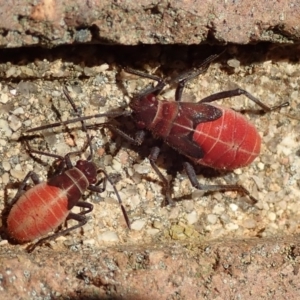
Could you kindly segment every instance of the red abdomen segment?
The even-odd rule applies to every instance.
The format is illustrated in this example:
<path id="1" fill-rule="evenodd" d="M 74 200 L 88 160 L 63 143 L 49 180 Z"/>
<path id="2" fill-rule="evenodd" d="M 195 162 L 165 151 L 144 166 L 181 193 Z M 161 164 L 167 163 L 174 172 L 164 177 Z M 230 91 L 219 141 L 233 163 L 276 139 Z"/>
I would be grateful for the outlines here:
<path id="1" fill-rule="evenodd" d="M 224 169 L 231 170 L 249 165 L 260 153 L 261 139 L 255 127 L 242 115 L 230 109 L 228 109 L 215 105 L 217 107 L 223 112 L 222 116 L 218 119 L 213 121 L 201 123 L 196 126 L 193 136 L 193 141 L 197 143 L 203 150 L 205 154 L 203 158 L 194 161 L 200 164 L 209 166 L 216 169 Z"/>
<path id="2" fill-rule="evenodd" d="M 9 235 L 16 240 L 20 242 L 29 242 L 47 234 L 55 229 L 64 222 L 69 213 L 68 206 L 68 199 L 66 195 L 66 191 L 63 190 L 54 186 L 50 186 L 45 182 L 43 182 L 26 191 L 18 200 L 14 205 L 11 210 L 7 220 L 7 227 Z"/>

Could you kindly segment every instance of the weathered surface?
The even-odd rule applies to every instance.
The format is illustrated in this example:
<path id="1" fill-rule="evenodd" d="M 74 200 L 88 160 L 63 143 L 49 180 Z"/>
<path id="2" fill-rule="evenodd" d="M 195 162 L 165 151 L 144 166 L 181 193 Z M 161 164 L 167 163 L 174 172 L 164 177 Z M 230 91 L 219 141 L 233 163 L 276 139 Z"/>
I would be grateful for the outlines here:
<path id="1" fill-rule="evenodd" d="M 177 299 L 282 299 L 298 299 L 300 295 L 299 275 L 300 243 L 299 238 L 279 239 L 276 241 L 267 239 L 263 240 L 258 239 L 231 241 L 213 242 L 209 244 L 165 244 L 154 246 L 145 245 L 132 247 L 128 246 L 75 252 L 58 252 L 48 251 L 48 256 L 37 252 L 31 255 L 24 253 L 13 253 L 9 256 L 1 256 L 0 265 L 1 284 L 0 295 L 2 299 L 9 299 L 13 297 L 20 299 L 38 299 L 44 298 L 77 299 Z"/>
<path id="2" fill-rule="evenodd" d="M 111 174 L 116 172 L 122 176 L 116 186 L 128 213 L 133 230 L 127 229 L 114 192 L 110 186 L 102 195 L 91 194 L 87 200 L 95 205 L 88 222 L 82 229 L 51 242 L 52 250 L 45 244 L 30 255 L 26 254 L 24 245 L 12 245 L 5 240 L 6 236 L 1 234 L 0 298 L 40 299 L 50 294 L 53 298 L 90 299 L 114 295 L 130 299 L 172 299 L 232 299 L 236 298 L 253 299 L 297 299 L 299 287 L 298 265 L 300 198 L 299 179 L 300 161 L 299 118 L 298 113 L 300 84 L 299 75 L 299 49 L 294 46 L 278 46 L 262 44 L 253 46 L 229 46 L 226 52 L 209 67 L 208 71 L 189 83 L 183 94 L 190 101 L 195 101 L 216 92 L 238 87 L 244 88 L 270 106 L 289 101 L 291 106 L 261 117 L 250 110 L 256 106 L 241 96 L 219 102 L 235 109 L 251 109 L 245 114 L 258 130 L 263 140 L 261 154 L 249 167 L 215 177 L 199 169 L 199 182 L 210 184 L 221 183 L 226 184 L 241 183 L 260 201 L 255 205 L 249 205 L 247 197 L 232 192 L 205 194 L 193 188 L 182 170 L 182 158 L 165 146 L 162 150 L 159 161 L 160 171 L 174 175 L 173 196 L 177 204 L 173 208 L 161 206 L 164 199 L 162 185 L 147 159 L 151 147 L 157 142 L 148 136 L 143 146 L 133 147 L 107 130 L 91 130 L 95 152 L 95 163 Z M 19 183 L 28 171 L 35 170 L 44 181 L 54 159 L 41 157 L 43 164 L 30 158 L 17 138 L 27 129 L 58 120 L 52 105 L 60 111 L 63 121 L 75 116 L 62 93 L 62 86 L 66 84 L 75 102 L 85 115 L 127 106 L 131 95 L 147 86 L 150 82 L 144 79 L 122 74 L 120 66 L 129 66 L 163 76 L 176 75 L 213 53 L 219 53 L 222 48 L 202 46 L 163 46 L 159 45 L 135 47 L 91 45 L 43 49 L 39 48 L 1 49 L 0 54 L 0 158 L 0 211 L 3 212 L 6 205 L 14 196 Z M 73 138 L 62 128 L 52 132 L 42 132 L 29 143 L 35 148 L 63 155 L 68 152 L 80 149 L 85 144 L 86 136 L 80 129 L 80 123 L 70 127 Z M 136 131 L 131 120 L 120 119 L 117 123 L 134 135 Z M 165 97 L 174 98 L 174 90 L 166 90 Z"/>
<path id="3" fill-rule="evenodd" d="M 0 0 L 1 13 L 0 36 L 0 47 L 18 47 L 32 45 L 42 45 L 50 47 L 55 45 L 79 43 L 101 43 L 135 45 L 142 43 L 147 44 L 172 44 L 176 43 L 185 44 L 214 43 L 237 43 L 241 44 L 254 43 L 261 41 L 268 41 L 280 43 L 290 43 L 299 41 L 300 37 L 300 4 L 296 1 L 225 1 L 221 0 L 213 1 L 182 1 L 157 1 L 153 0 L 133 1 L 119 1 L 99 0 L 89 1 L 73 0 L 65 1 L 43 0 L 39 1 L 31 0 L 22 0 L 10 1 Z"/>

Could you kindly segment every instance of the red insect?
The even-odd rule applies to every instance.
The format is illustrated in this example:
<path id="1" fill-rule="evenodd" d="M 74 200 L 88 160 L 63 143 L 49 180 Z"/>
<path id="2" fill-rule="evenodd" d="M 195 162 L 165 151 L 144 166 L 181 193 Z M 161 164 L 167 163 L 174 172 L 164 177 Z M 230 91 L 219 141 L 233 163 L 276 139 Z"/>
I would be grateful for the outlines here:
<path id="1" fill-rule="evenodd" d="M 55 158 L 59 161 L 58 168 L 55 176 L 51 177 L 45 182 L 40 182 L 37 174 L 33 172 L 29 172 L 24 179 L 16 195 L 12 201 L 13 205 L 7 219 L 7 231 L 10 237 L 18 242 L 31 242 L 48 234 L 56 229 L 66 220 L 73 219 L 79 222 L 78 224 L 47 237 L 40 239 L 37 243 L 30 246 L 28 251 L 32 251 L 36 246 L 41 244 L 48 240 L 56 238 L 84 225 L 87 221 L 86 214 L 90 213 L 93 209 L 93 205 L 87 202 L 81 201 L 81 197 L 86 190 L 102 193 L 105 189 L 106 181 L 111 181 L 104 169 L 100 169 L 91 161 L 93 153 L 90 137 L 87 132 L 87 146 L 89 146 L 90 154 L 87 160 L 78 160 L 73 167 L 70 157 L 72 155 L 80 155 L 85 149 L 67 154 L 63 157 L 58 155 L 31 149 L 27 140 L 25 140 L 29 154 L 35 153 Z M 130 228 L 129 220 L 118 193 L 114 185 L 112 184 L 120 204 L 124 217 L 129 228 Z M 31 178 L 35 186 L 24 192 L 24 189 L 29 178 Z M 75 205 L 84 209 L 78 215 L 70 211 Z M 75 110 L 76 110 L 73 102 L 64 88 L 65 94 Z M 30 130 L 31 131 L 41 130 L 41 126 Z M 99 172 L 105 176 L 101 179 L 98 179 Z M 86 131 L 85 125 L 82 121 L 82 128 Z M 103 183 L 103 187 L 98 186 Z"/>
<path id="2" fill-rule="evenodd" d="M 232 170 L 249 165 L 260 154 L 261 139 L 255 127 L 241 114 L 231 109 L 210 103 L 214 101 L 243 94 L 262 108 L 263 112 L 266 113 L 289 105 L 288 101 L 273 107 L 269 107 L 243 89 L 238 89 L 220 92 L 209 96 L 195 103 L 180 102 L 186 82 L 207 70 L 209 63 L 220 55 L 212 55 L 203 62 L 198 70 L 184 73 L 180 75 L 174 80 L 177 84 L 175 95 L 175 101 L 169 100 L 158 100 L 158 94 L 162 91 L 166 84 L 164 80 L 156 76 L 128 68 L 124 71 L 157 81 L 157 85 L 144 91 L 133 98 L 130 104 L 133 118 L 141 132 L 133 139 L 117 130 L 125 138 L 136 144 L 141 144 L 145 135 L 143 129 L 149 130 L 157 138 L 161 139 L 182 154 L 191 159 L 195 163 L 211 167 L 215 169 Z M 201 185 L 198 181 L 193 166 L 188 162 L 183 162 L 184 168 L 193 186 L 198 189 L 208 191 L 234 190 L 246 194 L 255 202 L 257 201 L 242 185 Z M 153 147 L 149 159 L 152 166 L 165 185 L 167 191 L 166 195 L 168 202 L 172 203 L 169 183 L 160 171 L 155 163 L 160 151 L 159 147 Z"/>

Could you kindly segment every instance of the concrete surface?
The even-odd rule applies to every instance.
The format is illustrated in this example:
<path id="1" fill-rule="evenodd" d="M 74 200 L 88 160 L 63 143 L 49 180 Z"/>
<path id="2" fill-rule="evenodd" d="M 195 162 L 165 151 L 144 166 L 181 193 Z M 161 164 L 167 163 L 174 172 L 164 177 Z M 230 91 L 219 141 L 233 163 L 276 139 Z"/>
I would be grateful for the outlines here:
<path id="1" fill-rule="evenodd" d="M 254 239 L 231 241 L 216 241 L 212 243 L 181 243 L 132 246 L 107 248 L 72 251 L 44 251 L 43 257 L 38 251 L 31 255 L 21 252 L 13 252 L 0 255 L 1 292 L 1 299 L 121 299 L 140 300 L 163 299 L 299 299 L 299 271 L 300 247 L 299 238 L 282 239 L 278 238 L 275 243 L 273 239 Z"/>
<path id="2" fill-rule="evenodd" d="M 299 42 L 300 36 L 300 5 L 298 1 L 258 1 L 226 1 L 222 0 L 210 1 L 182 1 L 156 1 L 152 0 L 134 1 L 120 1 L 96 0 L 90 1 L 72 0 L 66 1 L 44 0 L 39 1 L 31 0 L 22 0 L 10 1 L 0 0 L 1 19 L 0 30 L 0 47 L 15 47 L 41 45 L 51 47 L 64 44 L 85 43 L 98 43 L 131 45 L 146 44 L 175 44 L 230 43 L 245 44 L 266 41 L 280 43 L 290 43 Z"/>

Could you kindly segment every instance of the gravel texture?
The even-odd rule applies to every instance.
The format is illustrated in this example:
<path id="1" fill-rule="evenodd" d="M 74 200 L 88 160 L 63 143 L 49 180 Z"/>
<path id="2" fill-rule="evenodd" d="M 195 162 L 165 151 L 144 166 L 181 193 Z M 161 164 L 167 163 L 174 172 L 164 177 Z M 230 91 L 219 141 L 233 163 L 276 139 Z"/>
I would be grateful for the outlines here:
<path id="1" fill-rule="evenodd" d="M 69 235 L 50 242 L 52 250 L 44 246 L 31 256 L 24 254 L 26 245 L 13 245 L 7 242 L 4 233 L 1 243 L 1 252 L 12 266 L 8 268 L 17 270 L 28 263 L 31 269 L 33 261 L 65 261 L 65 250 L 69 249 L 70 260 L 86 261 L 89 253 L 118 250 L 124 262 L 124 249 L 132 249 L 133 253 L 157 247 L 178 247 L 183 243 L 188 254 L 183 255 L 183 259 L 195 258 L 217 240 L 236 240 L 225 243 L 226 251 L 215 251 L 224 257 L 239 248 L 239 240 L 246 238 L 267 238 L 267 240 L 255 239 L 240 245 L 251 244 L 246 252 L 257 243 L 267 243 L 270 254 L 278 239 L 279 253 L 297 243 L 299 228 L 299 169 L 300 165 L 299 114 L 299 48 L 286 46 L 271 46 L 266 44 L 246 47 L 229 46 L 226 53 L 211 65 L 207 72 L 189 83 L 184 92 L 186 101 L 196 101 L 212 93 L 238 87 L 245 89 L 270 106 L 289 101 L 291 106 L 262 116 L 252 111 L 245 116 L 257 127 L 263 141 L 261 155 L 248 167 L 229 173 L 217 174 L 211 170 L 198 168 L 200 183 L 243 184 L 259 201 L 255 206 L 251 205 L 248 198 L 234 192 L 206 194 L 193 188 L 182 170 L 181 163 L 184 158 L 165 145 L 158 161 L 159 169 L 173 179 L 173 195 L 176 202 L 175 207 L 161 207 L 164 200 L 161 183 L 147 159 L 150 148 L 158 142 L 150 136 L 141 147 L 133 146 L 108 130 L 91 130 L 95 155 L 93 161 L 110 174 L 121 174 L 116 186 L 130 218 L 132 230 L 128 231 L 111 185 L 103 193 L 89 195 L 88 201 L 95 204 L 87 225 Z M 128 66 L 167 76 L 183 71 L 213 53 L 219 53 L 221 48 L 214 47 L 155 46 L 133 48 L 129 47 L 88 46 L 62 47 L 51 50 L 35 49 L 1 50 L 0 79 L 0 155 L 2 159 L 0 165 L 0 207 L 1 211 L 14 195 L 18 184 L 30 170 L 34 170 L 45 180 L 53 159 L 41 157 L 42 163 L 31 159 L 18 139 L 25 130 L 59 120 L 52 105 L 58 110 L 63 121 L 75 116 L 62 93 L 62 87 L 66 84 L 73 99 L 84 115 L 88 115 L 127 106 L 133 93 L 144 88 L 150 81 L 121 72 L 121 66 Z M 76 124 L 70 128 L 72 135 L 58 129 L 39 132 L 40 137 L 30 141 L 33 147 L 62 155 L 82 147 L 86 139 L 85 133 L 80 130 L 80 124 Z M 60 266 L 62 272 L 82 292 L 88 292 L 87 287 L 111 286 L 116 284 L 103 282 L 103 278 L 91 285 L 81 283 L 85 278 L 98 277 L 89 275 L 89 264 L 81 275 L 74 274 L 74 269 L 65 274 L 71 263 L 67 262 Z M 212 292 L 219 285 L 220 299 L 229 299 L 240 284 L 238 280 L 229 283 L 230 292 L 220 291 L 224 286 L 224 278 L 215 277 L 205 289 L 211 291 L 207 299 L 217 299 Z M 184 275 L 174 275 L 173 284 L 169 274 L 161 277 L 165 281 L 165 299 L 177 291 L 169 285 L 182 287 L 188 283 L 183 280 Z M 255 105 L 243 95 L 232 99 L 225 99 L 221 104 L 238 109 L 256 109 Z M 130 117 L 116 120 L 116 124 L 134 134 L 136 129 Z M 178 256 L 167 262 L 175 273 Z M 200 245 L 201 250 L 192 253 L 189 245 Z M 118 262 L 118 268 L 126 274 L 126 263 Z M 169 256 L 169 250 L 159 250 L 159 257 Z M 165 91 L 166 98 L 173 98 L 174 89 Z M 270 290 L 277 288 L 277 277 L 270 283 Z M 59 287 L 51 285 L 51 290 L 61 295 L 62 291 Z M 278 237 L 296 235 L 286 242 Z M 182 290 L 180 295 L 192 299 L 187 291 Z M 139 278 L 135 272 L 136 292 L 143 293 L 137 289 Z M 251 285 L 243 288 L 249 293 L 255 287 Z M 235 280 L 239 273 L 228 271 Z M 123 295 L 131 295 L 129 290 L 122 290 Z M 257 281 L 256 288 L 261 288 L 262 281 Z M 125 276 L 120 283 L 132 280 Z M 104 121 L 92 119 L 91 123 Z M 11 288 L 6 280 L 6 289 Z M 213 269 L 218 271 L 220 263 Z M 260 298 L 268 299 L 272 294 Z M 14 295 L 22 295 L 19 290 Z M 256 289 L 253 294 L 260 295 Z M 2 265 L 2 272 L 7 269 Z M 153 279 L 157 276 L 153 271 Z M 297 295 L 297 287 L 293 290 Z"/>

